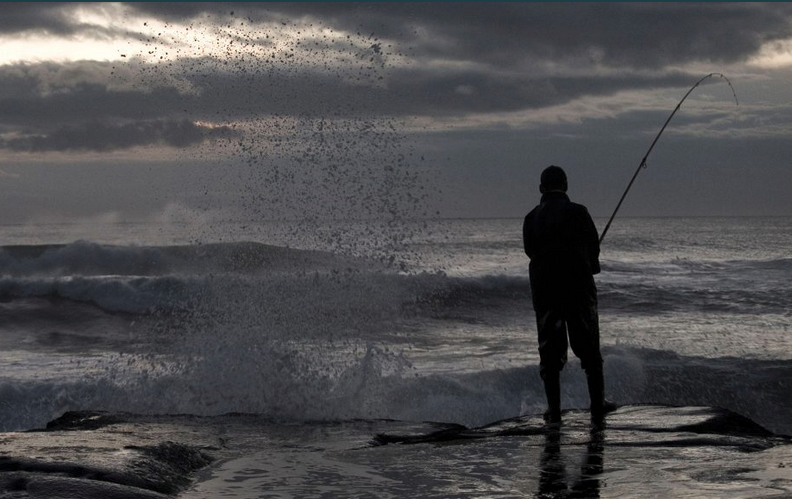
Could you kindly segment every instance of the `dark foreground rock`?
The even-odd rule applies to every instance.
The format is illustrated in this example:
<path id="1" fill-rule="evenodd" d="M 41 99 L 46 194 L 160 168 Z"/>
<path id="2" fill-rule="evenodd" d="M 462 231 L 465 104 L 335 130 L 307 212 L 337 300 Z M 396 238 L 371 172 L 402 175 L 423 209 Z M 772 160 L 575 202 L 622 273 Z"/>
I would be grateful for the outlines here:
<path id="1" fill-rule="evenodd" d="M 0 498 L 157 498 L 179 496 L 192 498 L 309 497 L 417 497 L 424 498 L 481 497 L 778 498 L 792 498 L 792 444 L 787 437 L 774 435 L 747 419 L 727 411 L 710 408 L 675 408 L 659 406 L 630 406 L 621 408 L 601 422 L 592 422 L 586 410 L 565 411 L 561 425 L 547 427 L 539 416 L 518 417 L 475 428 L 449 424 L 362 420 L 337 422 L 278 423 L 253 415 L 228 415 L 216 417 L 172 416 L 147 416 L 85 412 L 68 413 L 39 431 L 0 434 Z"/>
<path id="2" fill-rule="evenodd" d="M 546 498 L 792 498 L 792 442 L 789 437 L 775 435 L 748 419 L 726 410 L 704 407 L 628 406 L 619 409 L 600 421 L 592 421 L 588 411 L 564 411 L 561 424 L 548 425 L 538 416 L 518 417 L 475 428 L 453 426 L 427 433 L 377 434 L 372 441 L 372 447 L 424 449 L 424 463 L 444 471 L 432 473 L 435 482 L 439 477 L 450 479 L 444 488 L 449 497 L 464 493 L 466 488 L 489 496 L 520 496 Z M 465 489 L 451 486 L 454 476 Z M 420 478 L 424 472 L 417 468 L 415 477 Z M 488 479 L 484 474 L 498 471 Z"/>
<path id="3" fill-rule="evenodd" d="M 2 450 L 0 457 L 0 493 L 3 497 L 64 498 L 165 498 L 174 496 L 191 484 L 192 473 L 214 461 L 211 454 L 212 442 L 202 437 L 177 442 L 167 439 L 171 435 L 183 438 L 183 433 L 198 424 L 195 418 L 153 417 L 109 414 L 98 412 L 69 412 L 47 425 L 46 429 L 0 435 Z"/>

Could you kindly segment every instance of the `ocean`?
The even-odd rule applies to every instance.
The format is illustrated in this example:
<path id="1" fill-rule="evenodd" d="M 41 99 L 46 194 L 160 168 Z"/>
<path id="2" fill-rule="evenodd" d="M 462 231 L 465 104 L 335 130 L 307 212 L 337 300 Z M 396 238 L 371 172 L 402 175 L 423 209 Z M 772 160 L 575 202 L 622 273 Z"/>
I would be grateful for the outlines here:
<path id="1" fill-rule="evenodd" d="M 7 432 L 39 428 L 70 410 L 94 410 L 149 415 L 196 415 L 253 414 L 277 422 L 309 428 L 315 423 L 363 420 L 434 421 L 476 426 L 511 417 L 542 413 L 545 403 L 537 366 L 536 327 L 530 297 L 527 259 L 522 250 L 520 218 L 338 223 L 245 221 L 118 222 L 114 220 L 0 226 L 0 430 Z M 602 273 L 597 276 L 607 396 L 621 405 L 646 404 L 717 407 L 734 411 L 779 434 L 792 434 L 792 337 L 789 333 L 792 304 L 792 217 L 722 218 L 617 218 L 601 247 Z M 587 408 L 585 377 L 571 352 L 562 377 L 562 407 Z"/>

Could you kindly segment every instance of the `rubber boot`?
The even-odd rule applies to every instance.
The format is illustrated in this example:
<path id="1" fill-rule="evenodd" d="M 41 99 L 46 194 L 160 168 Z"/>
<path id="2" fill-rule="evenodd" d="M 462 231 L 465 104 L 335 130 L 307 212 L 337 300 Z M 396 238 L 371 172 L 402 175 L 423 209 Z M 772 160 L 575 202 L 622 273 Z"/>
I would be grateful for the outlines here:
<path id="1" fill-rule="evenodd" d="M 604 376 L 602 371 L 592 371 L 587 374 L 588 389 L 591 403 L 591 415 L 595 418 L 601 418 L 606 414 L 615 410 L 618 407 L 613 403 L 605 399 L 604 394 Z"/>
<path id="2" fill-rule="evenodd" d="M 548 406 L 548 408 L 544 415 L 544 418 L 547 423 L 559 423 L 561 419 L 560 388 L 560 373 L 551 373 L 549 374 L 545 374 L 544 380 L 544 385 Z"/>

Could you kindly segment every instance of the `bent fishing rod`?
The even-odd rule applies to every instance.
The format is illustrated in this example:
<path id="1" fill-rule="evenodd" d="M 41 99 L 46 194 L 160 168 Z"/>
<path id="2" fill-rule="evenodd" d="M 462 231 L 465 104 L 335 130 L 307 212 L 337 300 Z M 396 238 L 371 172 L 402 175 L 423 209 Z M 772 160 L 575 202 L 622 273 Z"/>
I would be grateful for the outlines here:
<path id="1" fill-rule="evenodd" d="M 718 76 L 727 82 L 734 96 L 736 104 L 739 105 L 736 94 L 732 85 L 728 78 L 724 75 L 720 73 L 710 73 L 699 80 L 691 87 L 680 101 L 667 119 L 658 133 L 655 137 L 636 170 L 620 199 L 614 211 L 604 229 L 600 237 L 599 242 L 601 244 L 608 230 L 616 215 L 639 173 L 643 168 L 647 168 L 647 159 L 671 120 L 680 108 L 683 103 L 692 92 L 696 88 L 704 81 L 714 76 Z"/>

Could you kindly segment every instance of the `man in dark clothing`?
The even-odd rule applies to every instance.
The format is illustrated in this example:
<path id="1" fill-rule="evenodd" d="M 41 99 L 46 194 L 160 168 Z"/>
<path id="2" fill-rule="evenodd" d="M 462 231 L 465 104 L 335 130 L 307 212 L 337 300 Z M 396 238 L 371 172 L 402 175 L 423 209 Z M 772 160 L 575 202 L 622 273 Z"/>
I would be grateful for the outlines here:
<path id="1" fill-rule="evenodd" d="M 592 416 L 599 417 L 615 407 L 604 399 L 603 361 L 600 352 L 597 301 L 597 291 L 593 276 L 600 272 L 598 232 L 586 208 L 582 205 L 571 202 L 567 194 L 567 180 L 565 172 L 560 167 L 550 166 L 541 173 L 541 203 L 525 217 L 523 229 L 524 249 L 530 260 L 529 270 L 533 305 L 537 319 L 540 360 L 540 374 L 543 380 L 548 404 L 547 419 L 552 422 L 560 422 L 560 372 L 566 363 L 568 342 L 587 376 Z"/>

